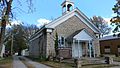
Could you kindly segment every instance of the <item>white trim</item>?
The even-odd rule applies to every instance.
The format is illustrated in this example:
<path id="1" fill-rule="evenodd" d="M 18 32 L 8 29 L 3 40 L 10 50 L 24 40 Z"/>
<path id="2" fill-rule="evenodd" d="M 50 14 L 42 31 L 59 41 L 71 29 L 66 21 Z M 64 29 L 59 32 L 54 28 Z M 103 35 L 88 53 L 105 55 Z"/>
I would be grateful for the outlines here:
<path id="1" fill-rule="evenodd" d="M 73 40 L 72 47 L 72 57 L 75 58 L 75 40 Z"/>
<path id="2" fill-rule="evenodd" d="M 90 59 L 92 56 L 91 51 L 92 53 L 91 48 L 92 47 L 90 43 L 92 42 L 89 40 L 89 55 Z"/>
<path id="3" fill-rule="evenodd" d="M 79 40 L 77 40 L 77 45 L 76 45 L 78 49 L 79 50 L 75 49 L 78 51 L 78 58 L 80 58 L 80 50 L 79 45 L 80 47 Z"/>
<path id="4" fill-rule="evenodd" d="M 72 12 L 69 12 L 66 14 L 60 17 L 52 22 L 51 22 L 47 25 L 44 27 L 49 28 L 54 28 L 58 25 L 65 21 L 71 17 L 75 15 L 75 13 L 72 13 L 75 11 L 70 11 Z"/>
<path id="5" fill-rule="evenodd" d="M 59 43 L 59 47 L 65 47 L 65 37 L 63 36 L 58 36 Z M 63 37 L 63 41 L 62 40 Z M 63 42 L 63 44 L 61 43 Z"/>
<path id="6" fill-rule="evenodd" d="M 81 44 L 79 40 L 75 40 L 78 42 L 76 44 L 74 39 L 73 41 L 72 48 L 72 57 L 75 58 L 81 58 L 83 54 L 82 44 Z"/>
<path id="7" fill-rule="evenodd" d="M 89 34 L 86 30 L 87 29 L 83 29 L 83 30 L 73 37 L 74 39 L 84 41 L 93 40 L 95 38 Z"/>
<path id="8" fill-rule="evenodd" d="M 37 35 L 42 32 L 42 30 L 45 28 L 41 28 L 40 30 L 31 36 L 30 40 L 31 40 L 35 37 L 37 36 L 38 37 Z"/>
<path id="9" fill-rule="evenodd" d="M 99 33 L 99 29 L 95 26 L 93 24 L 80 10 L 76 9 L 75 9 L 71 11 L 62 16 L 51 22 L 47 25 L 44 27 L 49 28 L 54 28 L 58 25 L 62 23 L 73 16 L 77 16 L 79 19 L 83 21 L 83 23 L 85 23 L 89 28 L 90 26 L 90 30 L 91 28 L 94 32 Z"/>
<path id="10" fill-rule="evenodd" d="M 30 42 L 31 42 L 36 39 L 38 38 L 43 34 L 41 33 L 35 37 L 31 39 L 30 38 Z"/>
<path id="11" fill-rule="evenodd" d="M 76 12 L 77 10 L 78 14 L 79 12 L 81 16 L 82 14 L 83 18 L 84 18 L 97 30 L 100 32 L 100 30 L 90 21 L 88 17 L 77 8 Z"/>
<path id="12" fill-rule="evenodd" d="M 98 32 L 91 26 L 90 25 L 87 21 L 86 21 L 83 19 L 84 18 L 77 14 L 75 15 L 85 24 L 91 29 L 95 32 Z"/>
<path id="13" fill-rule="evenodd" d="M 77 43 L 78 49 L 78 58 L 81 58 L 83 55 L 83 51 L 81 42 L 78 40 L 78 45 Z"/>

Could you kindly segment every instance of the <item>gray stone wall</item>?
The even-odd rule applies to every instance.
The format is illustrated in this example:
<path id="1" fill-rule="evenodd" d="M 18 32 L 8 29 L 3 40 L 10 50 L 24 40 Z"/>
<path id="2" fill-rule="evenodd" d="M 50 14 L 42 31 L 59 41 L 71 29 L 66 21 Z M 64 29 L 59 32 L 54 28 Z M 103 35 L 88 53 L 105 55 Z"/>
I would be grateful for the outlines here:
<path id="1" fill-rule="evenodd" d="M 99 39 L 95 39 L 93 42 L 95 50 L 95 54 L 97 58 L 98 57 L 100 56 L 100 46 Z"/>
<path id="2" fill-rule="evenodd" d="M 39 37 L 39 56 L 46 57 L 46 43 L 47 45 L 46 38 L 46 34 L 43 34 L 43 35 Z"/>
<path id="3" fill-rule="evenodd" d="M 39 38 L 36 39 L 31 42 L 29 47 L 30 55 L 32 58 L 34 56 L 36 59 L 39 55 L 39 47 L 38 49 L 39 45 L 38 47 L 39 42 Z"/>
<path id="4" fill-rule="evenodd" d="M 54 45 L 55 35 L 57 31 L 58 35 L 58 36 L 62 36 L 66 38 L 75 32 L 75 31 L 80 30 L 84 28 L 88 30 L 90 33 L 90 35 L 91 33 L 94 37 L 95 35 L 92 29 L 91 29 L 78 18 L 79 17 L 74 16 L 70 18 L 57 26 L 55 28 L 53 31 L 53 33 L 47 33 L 47 56 L 50 55 L 55 55 Z M 98 52 L 99 48 L 98 50 L 99 46 L 99 44 L 95 44 L 96 49 L 98 53 L 95 54 L 99 54 L 99 50 Z M 98 39 L 97 38 L 97 42 L 94 43 L 99 43 Z M 66 45 L 70 45 L 71 47 L 71 45 L 66 43 Z"/>
<path id="5" fill-rule="evenodd" d="M 71 48 L 65 47 L 67 48 L 63 48 L 59 49 L 59 57 L 70 58 L 72 58 L 72 54 L 71 56 L 72 51 Z"/>
<path id="6" fill-rule="evenodd" d="M 46 52 L 46 57 L 51 56 L 55 56 L 55 52 L 54 43 L 55 38 L 54 38 L 52 33 L 47 33 L 47 42 L 46 49 L 47 47 Z"/>
<path id="7" fill-rule="evenodd" d="M 47 41 L 45 31 L 44 29 L 43 31 L 38 34 L 39 35 L 41 33 L 42 33 L 42 35 L 35 39 L 31 41 L 30 40 L 29 50 L 30 52 L 29 53 L 31 57 L 38 58 L 41 56 L 45 57 L 46 55 L 46 43 L 47 45 L 46 39 Z"/>
<path id="8" fill-rule="evenodd" d="M 61 36 L 67 37 L 74 33 L 75 31 L 80 30 L 84 28 L 86 28 L 93 36 L 94 34 L 94 32 L 85 24 L 78 18 L 78 17 L 74 16 L 72 17 L 59 25 L 55 27 L 55 31 L 57 31 L 58 35 L 63 35 Z"/>

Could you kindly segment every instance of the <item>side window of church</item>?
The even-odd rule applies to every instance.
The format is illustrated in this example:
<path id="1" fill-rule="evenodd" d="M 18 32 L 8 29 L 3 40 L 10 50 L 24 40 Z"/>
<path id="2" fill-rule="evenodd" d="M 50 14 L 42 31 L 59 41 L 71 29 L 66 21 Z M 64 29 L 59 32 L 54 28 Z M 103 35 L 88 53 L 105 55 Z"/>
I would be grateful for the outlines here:
<path id="1" fill-rule="evenodd" d="M 62 47 L 64 46 L 64 39 L 65 41 L 64 37 L 60 36 L 59 37 L 59 46 Z"/>
<path id="2" fill-rule="evenodd" d="M 110 46 L 105 46 L 104 49 L 105 53 L 110 53 Z"/>
<path id="3" fill-rule="evenodd" d="M 118 53 L 120 53 L 120 45 L 117 46 L 118 50 Z"/>
<path id="4" fill-rule="evenodd" d="M 61 44 L 64 45 L 64 37 L 61 37 Z"/>

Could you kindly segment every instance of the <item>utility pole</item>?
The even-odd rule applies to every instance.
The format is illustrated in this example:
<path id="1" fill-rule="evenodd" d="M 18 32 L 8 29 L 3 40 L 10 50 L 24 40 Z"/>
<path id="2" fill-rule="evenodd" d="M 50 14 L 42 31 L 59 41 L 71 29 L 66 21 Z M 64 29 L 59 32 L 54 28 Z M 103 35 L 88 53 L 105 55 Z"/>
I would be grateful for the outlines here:
<path id="1" fill-rule="evenodd" d="M 11 57 L 13 54 L 13 44 L 14 38 L 13 40 L 13 35 L 12 33 L 11 44 Z"/>

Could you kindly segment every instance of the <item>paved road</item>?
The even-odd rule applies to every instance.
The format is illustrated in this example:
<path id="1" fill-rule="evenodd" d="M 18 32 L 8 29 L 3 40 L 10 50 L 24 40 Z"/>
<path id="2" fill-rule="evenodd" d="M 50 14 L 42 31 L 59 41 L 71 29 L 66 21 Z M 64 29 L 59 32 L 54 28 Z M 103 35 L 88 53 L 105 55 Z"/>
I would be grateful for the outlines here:
<path id="1" fill-rule="evenodd" d="M 32 65 L 34 66 L 32 67 L 39 68 L 52 68 L 50 67 L 49 67 L 43 64 L 41 64 L 37 62 L 32 61 L 22 56 L 13 56 L 13 68 L 27 68 L 19 59 L 19 57 L 25 59 L 27 62 L 28 63 Z"/>
<path id="2" fill-rule="evenodd" d="M 29 64 L 31 64 L 36 68 L 52 68 L 50 67 L 49 67 L 43 64 L 41 64 L 37 62 L 32 61 L 29 59 L 25 57 L 21 56 L 21 58 L 25 59 Z"/>
<path id="3" fill-rule="evenodd" d="M 18 56 L 13 56 L 13 68 L 28 68 L 20 61 Z"/>

